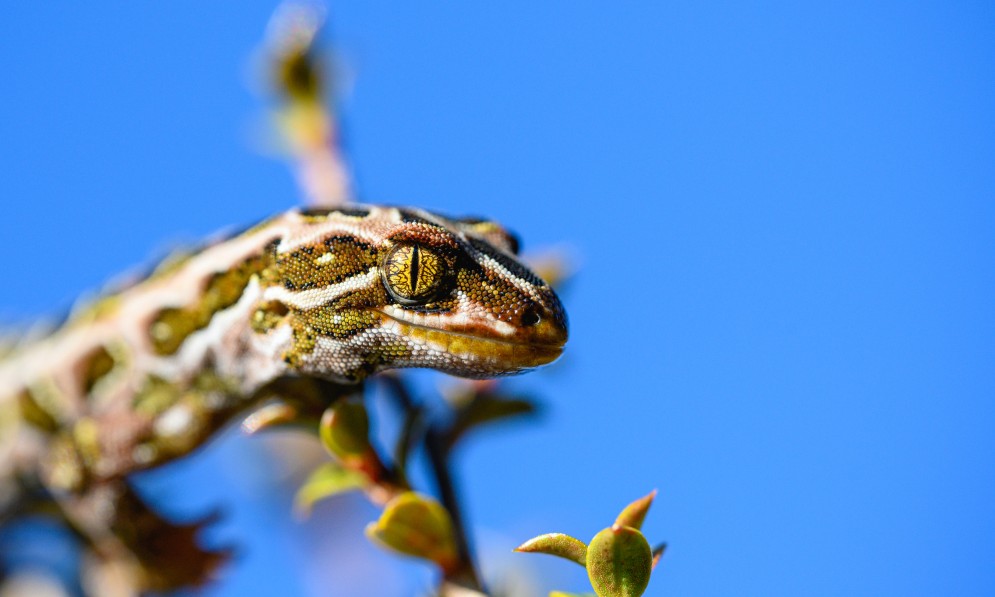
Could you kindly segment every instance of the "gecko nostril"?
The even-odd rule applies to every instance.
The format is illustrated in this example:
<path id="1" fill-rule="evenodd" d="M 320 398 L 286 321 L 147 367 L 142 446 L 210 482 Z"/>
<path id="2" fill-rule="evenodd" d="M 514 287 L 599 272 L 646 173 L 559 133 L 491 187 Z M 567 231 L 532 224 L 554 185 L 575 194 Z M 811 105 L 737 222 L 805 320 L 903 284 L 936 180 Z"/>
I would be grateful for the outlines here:
<path id="1" fill-rule="evenodd" d="M 521 322 L 523 326 L 530 327 L 537 325 L 541 321 L 541 317 L 538 311 L 535 307 L 527 307 L 522 316 Z"/>

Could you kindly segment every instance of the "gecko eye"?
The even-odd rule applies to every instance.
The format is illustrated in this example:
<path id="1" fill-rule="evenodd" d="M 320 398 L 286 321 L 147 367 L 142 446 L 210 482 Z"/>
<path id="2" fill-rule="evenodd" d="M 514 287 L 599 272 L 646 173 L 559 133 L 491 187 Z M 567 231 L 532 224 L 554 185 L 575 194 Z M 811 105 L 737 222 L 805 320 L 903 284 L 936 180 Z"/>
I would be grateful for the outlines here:
<path id="1" fill-rule="evenodd" d="M 438 294 L 445 277 L 445 261 L 435 251 L 416 244 L 401 244 L 392 249 L 386 256 L 381 270 L 384 283 L 391 294 L 398 302 L 409 305 L 426 302 Z"/>

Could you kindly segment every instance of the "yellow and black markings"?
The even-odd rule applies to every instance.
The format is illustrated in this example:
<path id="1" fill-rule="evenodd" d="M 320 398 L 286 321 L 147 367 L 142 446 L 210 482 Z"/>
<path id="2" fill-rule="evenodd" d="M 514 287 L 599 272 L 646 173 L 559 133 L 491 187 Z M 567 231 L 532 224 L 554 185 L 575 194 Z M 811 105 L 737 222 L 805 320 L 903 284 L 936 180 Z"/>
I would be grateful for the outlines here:
<path id="1" fill-rule="evenodd" d="M 294 291 L 325 287 L 343 282 L 352 277 L 366 273 L 378 263 L 378 250 L 371 245 L 348 236 L 334 236 L 318 244 L 305 246 L 277 257 L 277 269 L 281 276 L 283 285 L 286 289 Z"/>
<path id="2" fill-rule="evenodd" d="M 150 338 L 155 352 L 162 356 L 174 355 L 189 335 L 207 326 L 215 314 L 234 305 L 239 300 L 252 277 L 261 273 L 269 262 L 268 254 L 252 258 L 229 270 L 215 274 L 208 282 L 199 301 L 185 307 L 173 307 L 162 309 L 154 319 L 150 331 Z"/>

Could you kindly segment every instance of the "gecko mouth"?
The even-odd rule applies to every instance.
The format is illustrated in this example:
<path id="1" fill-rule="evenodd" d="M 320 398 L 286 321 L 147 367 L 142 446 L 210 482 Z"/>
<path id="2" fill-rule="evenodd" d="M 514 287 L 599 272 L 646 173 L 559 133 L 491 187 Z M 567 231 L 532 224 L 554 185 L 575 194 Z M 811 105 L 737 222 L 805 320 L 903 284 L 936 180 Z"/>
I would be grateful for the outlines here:
<path id="1" fill-rule="evenodd" d="M 448 330 L 419 323 L 415 323 L 378 310 L 386 325 L 392 324 L 397 326 L 399 334 L 440 351 L 463 357 L 469 357 L 491 363 L 495 368 L 496 373 L 540 366 L 553 362 L 562 354 L 566 338 L 550 341 L 539 339 L 527 341 L 500 338 L 461 331 Z"/>

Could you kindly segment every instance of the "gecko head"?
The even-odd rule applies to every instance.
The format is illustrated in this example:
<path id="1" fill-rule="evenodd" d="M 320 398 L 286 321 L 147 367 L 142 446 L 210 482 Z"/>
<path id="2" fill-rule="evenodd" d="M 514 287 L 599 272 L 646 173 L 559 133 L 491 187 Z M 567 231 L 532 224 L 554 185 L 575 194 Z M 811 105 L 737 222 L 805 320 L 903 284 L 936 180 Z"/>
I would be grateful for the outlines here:
<path id="1" fill-rule="evenodd" d="M 294 340 L 284 360 L 302 373 L 355 381 L 379 370 L 407 367 L 429 368 L 464 377 L 481 378 L 512 374 L 552 362 L 561 354 L 568 335 L 564 308 L 552 288 L 517 259 L 517 240 L 497 223 L 474 219 L 453 220 L 419 210 L 373 207 L 345 211 L 307 212 L 299 216 L 310 220 L 306 243 L 294 248 L 277 249 L 277 269 L 283 282 L 274 292 L 294 299 L 289 313 Z"/>

